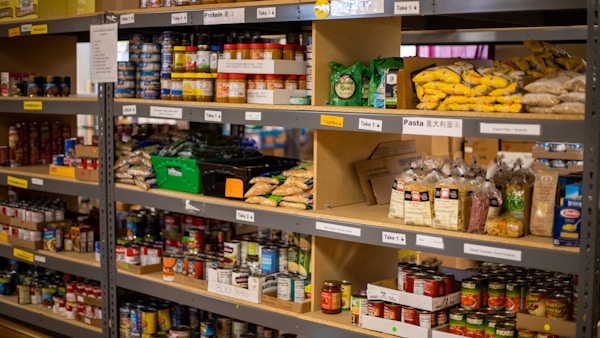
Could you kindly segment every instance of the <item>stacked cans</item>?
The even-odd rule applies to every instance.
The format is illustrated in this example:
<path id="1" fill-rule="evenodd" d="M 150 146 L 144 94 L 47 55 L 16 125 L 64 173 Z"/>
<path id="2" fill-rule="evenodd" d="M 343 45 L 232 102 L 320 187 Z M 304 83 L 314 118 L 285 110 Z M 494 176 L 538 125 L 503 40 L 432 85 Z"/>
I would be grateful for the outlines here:
<path id="1" fill-rule="evenodd" d="M 176 32 L 172 31 L 166 31 L 161 34 L 161 66 L 160 70 L 161 86 L 160 98 L 164 100 L 170 100 L 171 92 L 171 76 L 173 65 L 173 48 L 178 42 L 178 37 Z"/>
<path id="2" fill-rule="evenodd" d="M 131 61 L 127 62 L 118 62 L 117 71 L 117 82 L 115 85 L 115 98 L 134 98 L 136 94 L 136 63 Z"/>
<path id="3" fill-rule="evenodd" d="M 160 44 L 150 42 L 141 44 L 140 62 L 138 64 L 137 70 L 139 75 L 138 79 L 140 95 L 135 95 L 139 98 L 148 99 L 160 99 L 160 88 L 161 52 L 160 54 L 161 48 Z"/>

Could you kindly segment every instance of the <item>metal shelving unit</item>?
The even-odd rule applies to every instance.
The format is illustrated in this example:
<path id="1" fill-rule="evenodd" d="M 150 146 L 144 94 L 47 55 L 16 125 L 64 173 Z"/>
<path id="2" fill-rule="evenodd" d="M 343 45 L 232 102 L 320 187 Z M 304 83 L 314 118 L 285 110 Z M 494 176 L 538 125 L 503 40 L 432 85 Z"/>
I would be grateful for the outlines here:
<path id="1" fill-rule="evenodd" d="M 360 108 L 321 109 L 317 107 L 244 106 L 240 105 L 196 104 L 191 105 L 160 101 L 122 100 L 105 95 L 100 103 L 95 99 L 82 101 L 42 100 L 43 111 L 33 111 L 25 106 L 26 100 L 0 100 L 2 107 L 15 113 L 64 114 L 102 110 L 102 148 L 112 147 L 114 131 L 111 125 L 115 116 L 130 114 L 133 105 L 137 117 L 155 117 L 154 107 L 174 109 L 175 118 L 196 122 L 243 124 L 257 124 L 304 128 L 403 134 L 402 121 L 406 118 L 452 118 L 462 122 L 463 137 L 495 137 L 528 140 L 547 140 L 586 143 L 585 194 L 581 251 L 530 246 L 516 240 L 508 243 L 498 243 L 486 238 L 466 238 L 446 233 L 434 236 L 442 240 L 443 247 L 426 247 L 430 252 L 483 260 L 482 256 L 476 253 L 479 246 L 496 248 L 515 256 L 510 258 L 486 257 L 490 261 L 578 274 L 580 278 L 577 337 L 594 337 L 599 315 L 595 304 L 600 290 L 599 265 L 600 238 L 597 229 L 600 222 L 596 203 L 598 199 L 597 181 L 593 174 L 600 172 L 600 166 L 595 160 L 600 154 L 600 140 L 597 120 L 598 102 L 588 99 L 585 118 L 567 120 L 553 117 L 541 118 L 523 115 L 479 118 L 477 114 L 463 113 L 450 115 L 412 111 L 392 115 Z M 160 289 L 168 300 L 192 306 L 200 306 L 215 312 L 266 325 L 277 325 L 281 328 L 307 336 L 327 336 L 362 337 L 366 335 L 330 325 L 224 300 L 214 297 L 116 270 L 114 252 L 114 201 L 142 204 L 183 213 L 244 223 L 278 227 L 346 241 L 410 249 L 423 249 L 423 234 L 419 228 L 409 229 L 376 226 L 365 220 L 340 221 L 325 213 L 289 213 L 250 206 L 243 203 L 189 194 L 183 197 L 159 191 L 149 192 L 115 185 L 109 168 L 105 167 L 99 185 L 45 179 L 42 187 L 34 183 L 35 175 L 0 172 L 0 182 L 7 182 L 10 175 L 30 182 L 30 189 L 53 192 L 66 190 L 91 197 L 100 197 L 105 208 L 103 216 L 108 225 L 102 236 L 104 247 L 102 268 L 80 264 L 67 269 L 102 281 L 103 287 L 110 295 L 103 305 L 112 309 L 107 315 L 104 326 L 110 336 L 117 336 L 116 319 L 116 287 L 122 287 L 153 295 Z M 598 47 L 598 1 L 494 0 L 429 0 L 403 1 L 383 0 L 377 12 L 336 15 L 329 16 L 326 20 L 405 16 L 407 20 L 438 16 L 479 18 L 497 14 L 587 11 L 587 26 L 559 26 L 527 27 L 432 30 L 419 28 L 402 33 L 403 43 L 427 44 L 470 43 L 485 41 L 507 43 L 529 39 L 588 42 L 588 98 L 596 98 Z M 177 8 L 161 11 L 131 10 L 117 13 L 121 30 L 188 27 L 218 24 L 243 24 L 322 20 L 316 17 L 314 2 L 275 3 L 262 2 L 258 3 L 203 7 Z M 9 36 L 15 27 L 28 29 L 27 25 L 46 25 L 46 34 L 77 33 L 86 32 L 95 16 L 4 24 L 0 25 L 0 37 Z M 32 318 L 31 323 L 64 332 L 64 325 L 42 316 Z M 525 135 L 503 128 L 508 125 L 533 125 L 540 130 L 538 134 Z M 345 118 L 344 126 L 340 128 L 320 124 L 322 114 Z M 21 307 L 0 303 L 0 311 L 24 317 L 28 315 Z M 103 336 L 95 332 L 70 326 L 66 329 L 75 336 Z M 390 243 L 382 240 L 384 231 L 400 235 L 404 243 Z M 44 264 L 65 270 L 59 258 L 46 256 Z M 231 22 L 216 22 L 210 18 L 220 13 L 234 16 Z M 381 130 L 365 129 L 361 123 L 366 119 L 381 124 Z M 253 222 L 243 221 L 238 216 L 239 210 L 253 214 Z M 12 247 L 0 246 L 0 256 L 13 257 Z M 327 227 L 360 232 L 360 236 L 328 230 Z M 113 152 L 105 151 L 104 157 L 109 159 Z M 490 132 L 490 124 L 501 128 Z"/>
<path id="2" fill-rule="evenodd" d="M 14 186 L 31 190 L 54 193 L 66 193 L 70 195 L 86 196 L 92 198 L 98 198 L 100 195 L 98 183 L 92 182 L 86 182 L 60 177 L 54 177 L 48 174 L 48 166 L 35 166 L 33 167 L 11 168 L 0 168 L 0 182 L 5 185 Z"/>

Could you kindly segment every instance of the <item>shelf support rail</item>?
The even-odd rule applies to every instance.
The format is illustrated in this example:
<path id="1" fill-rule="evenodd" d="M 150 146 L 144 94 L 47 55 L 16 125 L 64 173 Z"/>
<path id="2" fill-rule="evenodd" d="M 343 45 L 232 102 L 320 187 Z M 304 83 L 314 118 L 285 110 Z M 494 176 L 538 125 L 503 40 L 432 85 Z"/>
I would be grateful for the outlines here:
<path id="1" fill-rule="evenodd" d="M 598 77 L 600 69 L 600 31 L 599 26 L 600 0 L 589 0 L 587 14 L 588 26 L 587 49 L 586 54 L 587 64 L 586 91 L 584 176 L 583 181 L 583 204 L 580 231 L 580 255 L 578 283 L 576 291 L 577 297 L 577 330 L 576 337 L 598 337 L 598 331 L 600 283 L 600 221 L 599 216 L 600 190 L 600 96 L 599 81 Z"/>

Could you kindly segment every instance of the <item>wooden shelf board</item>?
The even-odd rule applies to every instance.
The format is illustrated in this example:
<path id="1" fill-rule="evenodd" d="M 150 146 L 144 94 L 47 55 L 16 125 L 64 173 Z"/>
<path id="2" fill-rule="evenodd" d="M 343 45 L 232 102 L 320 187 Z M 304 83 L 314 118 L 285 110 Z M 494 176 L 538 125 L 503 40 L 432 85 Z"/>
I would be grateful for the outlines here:
<path id="1" fill-rule="evenodd" d="M 312 312 L 304 313 L 298 315 L 299 319 L 342 329 L 349 330 L 363 334 L 368 335 L 375 337 L 389 338 L 393 337 L 397 338 L 397 336 L 387 334 L 375 331 L 364 329 L 351 323 L 351 313 L 348 311 L 344 311 L 338 314 L 333 315 L 324 313 L 320 311 L 316 311 Z"/>

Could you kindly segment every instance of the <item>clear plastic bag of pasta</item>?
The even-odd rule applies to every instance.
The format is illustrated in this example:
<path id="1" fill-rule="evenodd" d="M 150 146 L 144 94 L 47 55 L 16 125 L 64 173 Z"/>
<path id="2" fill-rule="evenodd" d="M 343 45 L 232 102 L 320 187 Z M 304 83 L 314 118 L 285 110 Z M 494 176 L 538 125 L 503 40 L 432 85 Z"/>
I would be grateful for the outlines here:
<path id="1" fill-rule="evenodd" d="M 423 162 L 427 166 L 429 166 L 433 169 L 422 179 L 418 178 L 405 184 L 405 198 L 404 202 L 405 224 L 409 225 L 430 226 L 432 225 L 434 210 L 435 183 L 442 178 L 437 169 L 439 165 L 439 159 L 430 159 Z"/>
<path id="2" fill-rule="evenodd" d="M 477 188 L 473 192 L 471 196 L 472 202 L 468 228 L 468 233 L 477 233 L 482 234 L 486 232 L 486 225 L 487 221 L 496 218 L 500 213 L 502 206 L 502 194 L 495 186 L 492 179 L 498 169 L 498 164 L 492 161 L 487 168 L 485 181 Z"/>
<path id="3" fill-rule="evenodd" d="M 458 231 L 464 231 L 462 219 L 462 204 L 466 196 L 466 190 L 463 184 L 464 180 L 461 181 L 459 178 L 450 174 L 445 178 L 438 181 L 435 185 L 434 212 L 434 218 L 432 224 L 433 228 Z M 446 174 L 446 167 L 441 170 Z"/>
<path id="4" fill-rule="evenodd" d="M 392 186 L 389 209 L 388 212 L 388 217 L 399 218 L 404 218 L 405 213 L 404 209 L 405 191 L 405 186 L 407 182 L 411 182 L 417 178 L 417 173 L 414 171 L 417 165 L 417 161 L 413 161 L 410 168 L 406 170 L 395 178 Z"/>

